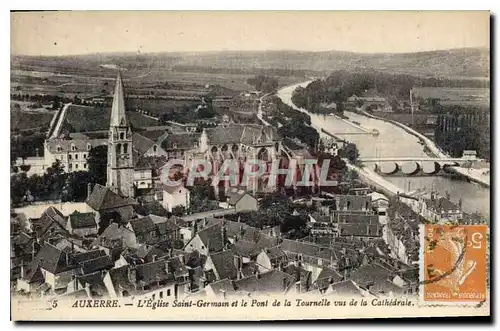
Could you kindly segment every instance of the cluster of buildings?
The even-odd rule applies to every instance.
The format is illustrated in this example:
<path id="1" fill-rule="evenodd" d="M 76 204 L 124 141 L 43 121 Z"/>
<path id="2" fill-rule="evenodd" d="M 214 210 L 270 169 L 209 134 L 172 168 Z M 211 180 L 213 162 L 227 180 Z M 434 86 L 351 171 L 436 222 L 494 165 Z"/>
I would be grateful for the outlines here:
<path id="1" fill-rule="evenodd" d="M 306 215 L 308 236 L 299 240 L 289 239 L 279 226 L 256 228 L 239 221 L 238 214 L 259 211 L 259 200 L 253 192 L 262 188 L 258 182 L 225 189 L 226 200 L 220 203 L 220 209 L 185 215 L 165 217 L 143 212 L 138 197 L 147 197 L 160 202 L 169 213 L 177 206 L 190 207 L 190 192 L 182 185 L 172 187 L 164 185 L 161 179 L 163 166 L 172 158 L 182 159 L 187 169 L 194 160 L 205 159 L 218 165 L 226 159 L 243 160 L 249 158 L 270 161 L 285 155 L 291 158 L 306 158 L 310 156 L 304 147 L 282 140 L 272 126 L 230 125 L 206 129 L 201 132 L 170 132 L 161 127 L 133 130 L 126 116 L 121 78 L 117 77 L 108 138 L 98 138 L 83 134 L 67 138 L 48 139 L 45 144 L 45 157 L 48 164 L 57 159 L 64 164 L 66 171 L 85 171 L 90 150 L 107 145 L 107 186 L 88 184 L 88 196 L 83 206 L 65 209 L 64 213 L 52 204 L 39 215 L 16 213 L 11 214 L 11 283 L 13 292 L 29 297 L 138 298 L 181 300 L 196 296 L 225 298 L 234 295 L 254 296 L 272 293 L 286 294 L 309 293 L 320 295 L 334 295 L 376 297 L 412 294 L 417 290 L 418 230 L 418 217 L 415 211 L 397 201 L 393 202 L 367 188 L 354 188 L 347 194 L 325 194 L 296 202 L 304 207 L 289 216 Z"/>
<path id="2" fill-rule="evenodd" d="M 137 201 L 117 194 L 109 187 L 96 185 L 86 200 L 87 209 L 65 215 L 52 205 L 38 217 L 28 217 L 22 213 L 11 216 L 11 268 L 12 292 L 32 298 L 74 298 L 140 298 L 172 300 L 184 300 L 192 297 L 223 298 L 230 296 L 257 296 L 271 293 L 289 295 L 300 293 L 370 297 L 380 297 L 413 294 L 417 287 L 417 267 L 414 252 L 418 247 L 412 222 L 400 211 L 386 223 L 385 207 L 373 202 L 378 197 L 370 195 L 337 195 L 321 199 L 310 199 L 303 202 L 309 206 L 310 235 L 299 240 L 287 239 L 278 226 L 259 229 L 237 221 L 228 220 L 224 209 L 179 217 L 165 217 L 137 214 Z M 247 193 L 232 192 L 235 205 L 246 197 L 247 201 L 239 212 L 251 211 L 257 207 Z M 319 224 L 324 224 L 330 231 L 321 231 Z"/>

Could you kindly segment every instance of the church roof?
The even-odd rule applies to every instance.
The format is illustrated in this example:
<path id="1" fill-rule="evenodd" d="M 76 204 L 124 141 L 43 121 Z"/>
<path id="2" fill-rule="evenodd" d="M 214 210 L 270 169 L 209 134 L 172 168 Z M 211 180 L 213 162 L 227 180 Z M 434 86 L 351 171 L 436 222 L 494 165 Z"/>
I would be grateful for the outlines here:
<path id="1" fill-rule="evenodd" d="M 134 133 L 132 136 L 133 146 L 134 150 L 136 150 L 141 156 L 147 152 L 155 143 L 154 141 L 138 133 Z"/>
<path id="2" fill-rule="evenodd" d="M 122 80 L 120 72 L 118 72 L 115 87 L 112 105 L 111 117 L 110 126 L 128 126 L 128 122 L 125 113 L 125 107 L 124 94 Z"/>

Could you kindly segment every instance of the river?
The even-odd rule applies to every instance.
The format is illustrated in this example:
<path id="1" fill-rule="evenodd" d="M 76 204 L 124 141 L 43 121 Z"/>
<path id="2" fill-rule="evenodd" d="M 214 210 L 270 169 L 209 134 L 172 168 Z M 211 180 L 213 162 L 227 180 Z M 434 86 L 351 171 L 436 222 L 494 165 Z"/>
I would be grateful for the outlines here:
<path id="1" fill-rule="evenodd" d="M 343 113 L 352 121 L 358 122 L 361 126 L 370 130 L 376 129 L 381 133 L 377 136 L 369 135 L 341 135 L 344 133 L 361 132 L 359 128 L 337 117 L 309 113 L 305 110 L 297 108 L 291 100 L 292 92 L 299 86 L 306 86 L 309 82 L 291 85 L 279 90 L 277 94 L 284 103 L 294 108 L 307 113 L 311 116 L 311 125 L 318 130 L 322 128 L 340 137 L 356 144 L 361 157 L 417 157 L 426 156 L 422 146 L 417 137 L 392 124 L 351 112 Z M 433 190 L 444 196 L 448 192 L 452 201 L 456 203 L 462 198 L 462 209 L 468 213 L 478 212 L 489 220 L 490 214 L 490 190 L 475 183 L 471 183 L 446 176 L 392 177 L 387 176 L 382 178 L 399 187 L 403 191 L 414 191 L 418 189 Z"/>

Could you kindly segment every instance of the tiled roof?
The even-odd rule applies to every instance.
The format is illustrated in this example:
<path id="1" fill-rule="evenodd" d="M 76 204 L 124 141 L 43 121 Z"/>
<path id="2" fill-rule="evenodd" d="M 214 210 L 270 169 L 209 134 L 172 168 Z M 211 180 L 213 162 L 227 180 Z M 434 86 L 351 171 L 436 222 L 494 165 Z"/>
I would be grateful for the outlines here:
<path id="1" fill-rule="evenodd" d="M 39 220 L 41 220 L 48 219 L 56 222 L 63 227 L 67 226 L 66 225 L 66 217 L 56 208 L 52 206 L 50 206 L 43 212 Z"/>
<path id="2" fill-rule="evenodd" d="M 221 222 L 216 224 L 208 227 L 198 232 L 197 236 L 199 237 L 206 247 L 208 246 L 209 252 L 215 252 L 219 251 L 223 249 L 226 243 L 223 242 L 222 237 L 222 226 Z"/>
<path id="3" fill-rule="evenodd" d="M 116 223 L 113 223 L 108 226 L 100 236 L 94 241 L 94 245 L 101 245 L 105 247 L 117 247 L 114 245 L 120 245 L 122 244 L 127 247 L 133 247 L 136 241 L 135 234 L 124 226 L 121 226 Z"/>
<path id="4" fill-rule="evenodd" d="M 295 277 L 284 272 L 277 270 L 271 270 L 271 271 L 256 275 L 240 279 L 233 282 L 236 290 L 238 292 L 259 293 L 263 293 L 267 294 L 272 293 L 284 293 L 291 285 L 295 283 Z"/>
<path id="5" fill-rule="evenodd" d="M 349 297 L 354 296 L 363 296 L 362 291 L 356 283 L 355 283 L 351 280 L 347 280 L 345 281 L 344 281 L 332 284 L 329 288 L 328 291 L 329 294 Z"/>
<path id="6" fill-rule="evenodd" d="M 235 205 L 241 198 L 247 194 L 247 193 L 245 190 L 236 188 L 234 188 L 229 191 L 226 194 L 228 198 L 228 201 L 227 201 L 229 205 Z"/>
<path id="7" fill-rule="evenodd" d="M 167 261 L 163 260 L 158 260 L 158 261 L 142 264 L 136 266 L 137 274 L 137 279 L 140 283 L 146 285 L 150 285 L 162 281 L 173 280 L 173 276 L 167 268 Z"/>
<path id="8" fill-rule="evenodd" d="M 156 231 L 156 226 L 154 222 L 152 221 L 150 217 L 146 216 L 147 217 L 143 217 L 131 220 L 130 221 L 129 223 L 133 230 L 135 234 L 143 234 L 151 232 Z"/>
<path id="9" fill-rule="evenodd" d="M 106 256 L 101 256 L 94 259 L 88 260 L 85 261 L 80 263 L 81 266 L 83 271 L 83 274 L 92 273 L 98 271 L 109 269 L 111 269 L 114 265 L 113 261 L 111 259 L 108 255 L 104 255 Z"/>
<path id="10" fill-rule="evenodd" d="M 227 279 L 222 279 L 222 280 L 209 284 L 216 296 L 229 295 L 236 293 L 234 289 L 233 283 L 229 280 Z"/>
<path id="11" fill-rule="evenodd" d="M 428 208 L 434 210 L 439 213 L 451 211 L 460 210 L 459 206 L 453 203 L 448 199 L 444 197 L 440 197 L 438 198 L 433 200 L 429 200 L 427 201 L 428 205 Z"/>
<path id="12" fill-rule="evenodd" d="M 103 296 L 107 294 L 107 289 L 104 283 L 104 278 L 105 274 L 98 270 L 97 272 L 85 274 L 77 277 L 78 281 L 80 281 L 84 287 L 88 286 L 90 290 L 92 297 L 99 297 Z"/>
<path id="13" fill-rule="evenodd" d="M 339 223 L 338 228 L 339 226 L 339 231 L 341 236 L 359 236 L 378 237 L 382 236 L 382 227 L 378 224 L 374 224 L 352 223 Z"/>
<path id="14" fill-rule="evenodd" d="M 73 259 L 71 255 L 61 250 L 50 244 L 46 243 L 35 256 L 35 260 L 40 267 L 54 274 L 57 274 L 69 270 L 74 269 L 78 267 L 76 263 Z"/>
<path id="15" fill-rule="evenodd" d="M 258 255 L 260 251 L 260 249 L 256 247 L 254 243 L 244 240 L 239 240 L 232 245 L 231 249 L 233 252 L 233 254 L 238 255 L 244 257 L 252 257 Z"/>
<path id="16" fill-rule="evenodd" d="M 276 141 L 279 137 L 275 128 L 270 126 L 250 125 L 240 125 L 234 124 L 227 127 L 218 127 L 206 129 L 209 143 L 213 145 L 219 145 L 237 143 L 241 143 L 247 145 L 253 145 L 263 143 L 270 143 Z"/>
<path id="17" fill-rule="evenodd" d="M 46 145 L 50 152 L 55 153 L 65 153 L 73 151 L 72 146 L 74 146 L 74 151 L 77 152 L 89 151 L 89 146 L 91 148 L 97 146 L 105 145 L 108 143 L 108 139 L 89 139 L 85 138 L 79 139 L 68 139 L 55 138 L 51 139 L 46 139 Z M 58 147 L 60 147 L 62 151 L 58 151 Z"/>
<path id="18" fill-rule="evenodd" d="M 334 199 L 335 199 L 337 206 L 337 210 L 347 209 L 348 210 L 362 210 L 366 209 L 371 210 L 371 197 L 367 195 L 366 196 L 360 195 L 335 195 Z"/>
<path id="19" fill-rule="evenodd" d="M 112 282 L 115 292 L 120 293 L 123 289 L 133 294 L 136 290 L 136 284 L 132 283 L 129 278 L 129 269 L 132 268 L 128 265 L 117 268 L 114 268 L 109 270 L 108 272 Z"/>
<path id="20" fill-rule="evenodd" d="M 95 218 L 95 214 L 91 212 L 89 213 L 79 213 L 75 212 L 69 216 L 70 223 L 72 229 L 77 229 L 93 227 L 97 227 L 97 224 Z"/>
<path id="21" fill-rule="evenodd" d="M 135 163 L 134 165 L 134 169 L 137 170 L 155 169 L 156 170 L 161 169 L 168 161 L 166 157 L 164 156 L 148 156 L 142 155 L 142 156 L 137 153 L 134 152 L 135 154 L 133 159 Z"/>
<path id="22" fill-rule="evenodd" d="M 318 289 L 322 291 L 327 289 L 330 285 L 331 284 L 340 282 L 344 279 L 343 278 L 338 272 L 330 268 L 326 267 L 324 267 L 321 271 L 317 278 L 312 287 Z"/>
<path id="23" fill-rule="evenodd" d="M 99 184 L 95 184 L 91 194 L 87 199 L 86 203 L 95 210 L 97 211 L 114 208 L 117 208 L 125 206 L 129 206 L 138 203 L 134 200 L 129 198 L 123 198 L 106 187 Z"/>
<path id="24" fill-rule="evenodd" d="M 386 280 L 392 279 L 395 275 L 393 273 L 377 264 L 368 264 L 360 267 L 353 272 L 349 276 L 353 281 L 362 286 L 365 286 Z"/>
<path id="25" fill-rule="evenodd" d="M 155 143 L 154 141 L 138 133 L 133 133 L 132 138 L 132 143 L 133 149 L 137 151 L 141 156 L 147 152 Z"/>
<path id="26" fill-rule="evenodd" d="M 78 253 L 73 255 L 73 260 L 74 258 L 75 262 L 79 263 L 90 260 L 98 258 L 106 255 L 105 251 L 97 249 L 96 250 L 88 251 L 89 252 Z"/>
<path id="27" fill-rule="evenodd" d="M 227 250 L 218 253 L 210 254 L 209 259 L 211 259 L 213 263 L 216 272 L 220 279 L 233 279 L 237 277 L 237 270 L 234 263 L 234 258 L 231 250 Z"/>
<path id="28" fill-rule="evenodd" d="M 198 146 L 201 133 L 191 133 L 184 132 L 180 133 L 169 134 L 162 142 L 161 147 L 165 150 L 186 150 L 197 148 Z"/>

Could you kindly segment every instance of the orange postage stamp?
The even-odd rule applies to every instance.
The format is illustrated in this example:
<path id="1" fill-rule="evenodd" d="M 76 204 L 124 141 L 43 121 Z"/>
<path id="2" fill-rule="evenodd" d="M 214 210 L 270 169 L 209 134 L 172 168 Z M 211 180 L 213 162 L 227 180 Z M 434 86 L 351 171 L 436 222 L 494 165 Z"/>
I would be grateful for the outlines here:
<path id="1" fill-rule="evenodd" d="M 421 267 L 421 297 L 424 302 L 441 303 L 477 303 L 486 300 L 487 282 L 487 225 L 463 225 L 459 226 L 427 224 L 424 227 L 424 233 L 422 245 L 423 251 L 423 259 Z"/>

